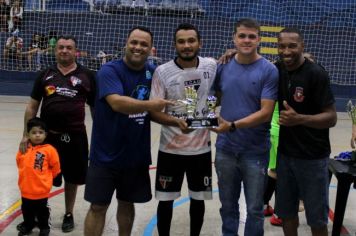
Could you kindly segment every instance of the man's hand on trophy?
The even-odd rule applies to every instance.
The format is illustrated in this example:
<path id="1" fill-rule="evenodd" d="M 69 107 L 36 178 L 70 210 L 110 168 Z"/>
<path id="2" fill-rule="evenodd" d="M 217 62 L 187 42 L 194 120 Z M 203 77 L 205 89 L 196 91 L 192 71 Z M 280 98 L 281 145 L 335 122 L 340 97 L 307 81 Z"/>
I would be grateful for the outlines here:
<path id="1" fill-rule="evenodd" d="M 188 128 L 188 125 L 184 119 L 176 118 L 176 122 L 179 128 L 181 129 L 182 133 L 186 134 L 191 132 L 195 130 L 193 129 Z"/>
<path id="2" fill-rule="evenodd" d="M 219 126 L 215 128 L 211 128 L 210 130 L 215 132 L 217 133 L 221 133 L 228 132 L 230 130 L 231 126 L 231 124 L 232 122 L 227 121 L 220 116 L 219 115 L 218 120 Z"/>

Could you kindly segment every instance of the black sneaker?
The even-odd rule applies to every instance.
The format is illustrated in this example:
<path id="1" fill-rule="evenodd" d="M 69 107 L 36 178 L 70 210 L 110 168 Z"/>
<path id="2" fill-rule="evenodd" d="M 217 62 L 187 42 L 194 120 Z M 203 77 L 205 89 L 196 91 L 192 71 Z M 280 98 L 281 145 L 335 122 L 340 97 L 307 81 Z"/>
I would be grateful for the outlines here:
<path id="1" fill-rule="evenodd" d="M 62 232 L 69 232 L 73 231 L 74 227 L 74 221 L 72 213 L 68 213 L 64 215 L 62 226 Z"/>
<path id="2" fill-rule="evenodd" d="M 20 223 L 17 227 L 18 232 L 19 230 L 18 236 L 23 236 L 30 235 L 32 233 L 32 229 L 34 228 L 29 228 L 25 226 L 24 222 Z"/>
<path id="3" fill-rule="evenodd" d="M 50 232 L 50 229 L 41 229 L 39 233 L 39 236 L 49 236 Z"/>
<path id="4" fill-rule="evenodd" d="M 32 231 L 29 233 L 24 233 L 20 232 L 19 231 L 18 236 L 29 236 L 32 232 Z"/>
<path id="5" fill-rule="evenodd" d="M 24 225 L 24 221 L 20 223 L 16 226 L 16 228 L 18 231 L 22 231 L 22 230 L 25 226 Z M 34 228 L 37 227 L 38 227 L 38 223 L 35 219 L 35 223 Z"/>

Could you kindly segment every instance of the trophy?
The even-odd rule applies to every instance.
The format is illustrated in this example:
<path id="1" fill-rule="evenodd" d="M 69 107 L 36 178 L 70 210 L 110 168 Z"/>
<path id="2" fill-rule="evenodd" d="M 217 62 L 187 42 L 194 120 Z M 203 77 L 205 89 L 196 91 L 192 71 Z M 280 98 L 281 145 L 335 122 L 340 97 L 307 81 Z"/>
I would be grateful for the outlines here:
<path id="1" fill-rule="evenodd" d="M 206 104 L 208 108 L 208 115 L 205 117 L 197 117 L 196 115 L 197 99 L 198 99 L 197 92 L 194 87 L 195 86 L 187 86 L 186 88 L 185 86 L 185 91 L 186 99 L 184 100 L 177 100 L 180 102 L 184 103 L 186 106 L 187 116 L 186 121 L 188 125 L 188 128 L 195 129 L 207 128 L 211 128 L 218 127 L 218 120 L 215 112 L 217 98 L 213 96 L 209 96 L 206 101 Z"/>

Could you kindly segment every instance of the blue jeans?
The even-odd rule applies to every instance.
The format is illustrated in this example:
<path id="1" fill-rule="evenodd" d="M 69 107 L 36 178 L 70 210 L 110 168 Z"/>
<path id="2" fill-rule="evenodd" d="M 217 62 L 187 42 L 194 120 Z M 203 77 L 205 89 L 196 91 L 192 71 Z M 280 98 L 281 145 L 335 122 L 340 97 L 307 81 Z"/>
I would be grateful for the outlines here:
<path id="1" fill-rule="evenodd" d="M 267 178 L 267 170 L 269 155 L 269 151 L 262 153 L 256 153 L 252 152 L 244 153 L 231 153 L 218 149 L 216 151 L 216 156 L 215 165 L 218 178 L 219 196 L 222 206 L 220 209 L 220 213 L 222 220 L 222 232 L 223 236 L 234 236 L 238 235 L 239 221 L 240 216 L 238 203 L 241 191 L 241 182 L 243 183 L 247 209 L 247 216 L 244 235 L 249 236 L 262 236 L 264 233 L 263 195 Z"/>

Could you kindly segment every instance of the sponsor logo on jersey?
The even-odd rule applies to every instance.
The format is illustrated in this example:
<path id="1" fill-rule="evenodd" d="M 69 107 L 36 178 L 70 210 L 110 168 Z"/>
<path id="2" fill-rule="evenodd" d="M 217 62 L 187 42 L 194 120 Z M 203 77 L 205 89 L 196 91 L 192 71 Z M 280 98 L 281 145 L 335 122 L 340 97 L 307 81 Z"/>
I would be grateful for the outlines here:
<path id="1" fill-rule="evenodd" d="M 187 118 L 187 114 L 182 112 L 177 112 L 173 110 L 174 111 L 170 111 L 166 113 L 174 117 L 178 118 L 185 119 Z"/>
<path id="2" fill-rule="evenodd" d="M 150 71 L 148 70 L 146 70 L 146 78 L 147 80 L 151 80 L 152 79 L 152 75 Z"/>
<path id="3" fill-rule="evenodd" d="M 169 81 L 168 87 L 177 86 L 181 85 L 180 84 L 179 82 L 175 81 L 171 81 L 170 83 Z"/>
<path id="4" fill-rule="evenodd" d="M 196 79 L 192 80 L 184 81 L 184 85 L 185 87 L 189 87 L 194 86 L 195 91 L 198 91 L 199 88 L 201 83 L 201 79 Z"/>
<path id="5" fill-rule="evenodd" d="M 56 91 L 56 87 L 52 85 L 49 85 L 45 87 L 46 96 L 50 96 L 51 95 Z"/>
<path id="6" fill-rule="evenodd" d="M 293 96 L 294 100 L 297 102 L 303 102 L 305 97 L 304 98 L 304 93 L 303 93 L 304 91 L 302 87 L 296 87 L 295 92 Z"/>
<path id="7" fill-rule="evenodd" d="M 71 76 L 70 79 L 71 82 L 73 87 L 77 86 L 75 85 L 80 85 L 82 83 L 82 79 L 81 81 L 78 77 L 74 76 Z"/>
<path id="8" fill-rule="evenodd" d="M 74 97 L 75 97 L 78 92 L 78 91 L 66 88 L 62 88 L 58 87 L 56 89 L 56 93 L 60 95 L 73 98 Z"/>
<path id="9" fill-rule="evenodd" d="M 132 118 L 140 118 L 144 117 L 148 114 L 146 110 L 145 112 L 133 114 L 129 114 L 129 116 L 127 117 Z"/>
<path id="10" fill-rule="evenodd" d="M 144 111 L 146 112 L 133 114 L 128 115 L 129 120 L 130 119 L 134 119 L 135 122 L 140 125 L 143 125 L 145 121 L 145 117 L 147 116 L 148 112 Z"/>
<path id="11" fill-rule="evenodd" d="M 187 88 L 187 86 L 191 86 L 200 85 L 201 83 L 201 79 L 196 79 L 192 80 L 184 81 L 184 84 Z"/>

